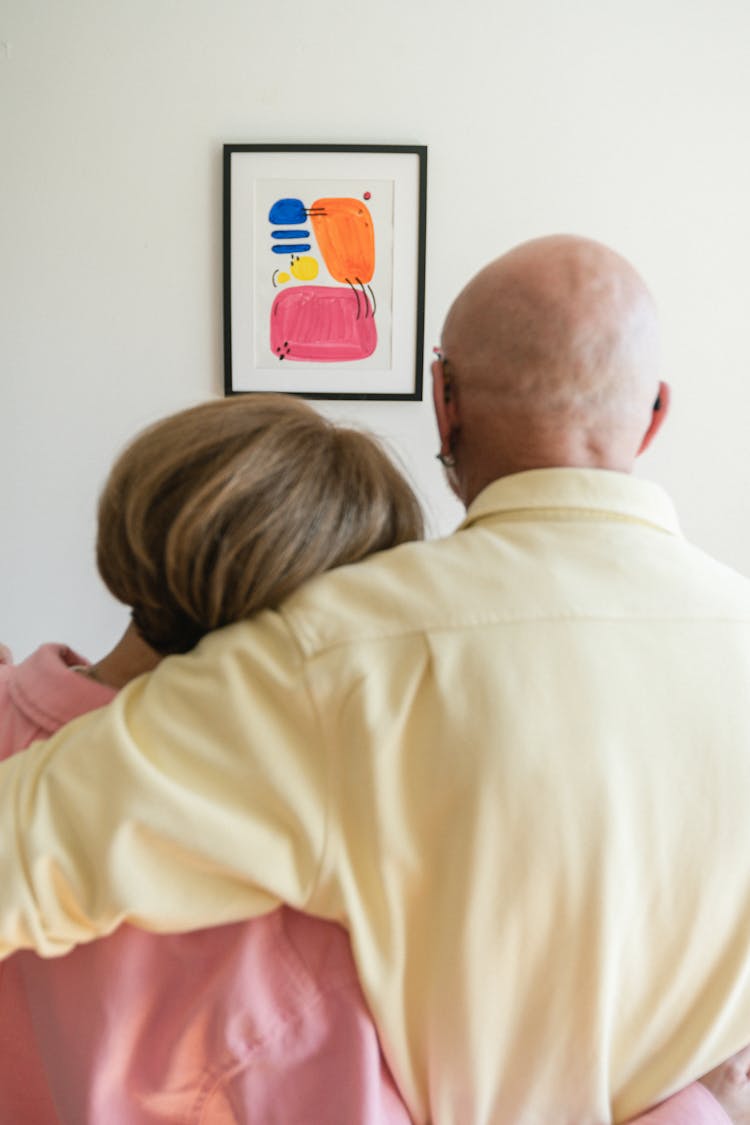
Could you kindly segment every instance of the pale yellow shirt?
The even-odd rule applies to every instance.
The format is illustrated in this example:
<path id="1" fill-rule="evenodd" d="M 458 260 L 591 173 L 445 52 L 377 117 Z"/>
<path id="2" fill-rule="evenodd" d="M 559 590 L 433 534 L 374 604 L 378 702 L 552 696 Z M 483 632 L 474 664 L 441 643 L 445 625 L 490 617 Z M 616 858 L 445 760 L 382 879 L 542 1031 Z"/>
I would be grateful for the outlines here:
<path id="1" fill-rule="evenodd" d="M 478 497 L 460 531 L 442 541 L 407 546 L 315 580 L 277 612 L 208 637 L 191 656 L 171 659 L 121 693 L 113 704 L 0 767 L 0 949 L 29 944 L 55 954 L 129 919 L 155 929 L 183 929 L 261 913 L 281 900 L 345 923 L 389 1060 L 417 1119 L 440 1125 L 584 1125 L 625 1119 L 750 1042 L 750 583 L 684 542 L 667 496 L 647 481 L 604 471 L 540 470 L 498 480 Z"/>

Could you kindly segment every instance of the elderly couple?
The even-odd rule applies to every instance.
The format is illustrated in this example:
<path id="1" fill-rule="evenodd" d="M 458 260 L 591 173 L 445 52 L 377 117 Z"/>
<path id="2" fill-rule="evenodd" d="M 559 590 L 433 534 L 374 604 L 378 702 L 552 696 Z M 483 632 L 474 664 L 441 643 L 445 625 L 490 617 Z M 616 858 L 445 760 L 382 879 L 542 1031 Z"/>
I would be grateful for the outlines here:
<path id="1" fill-rule="evenodd" d="M 523 244 L 481 270 L 451 306 L 432 373 L 441 462 L 468 515 L 454 535 L 423 543 L 419 504 L 402 476 L 368 435 L 331 425 L 299 401 L 267 395 L 206 404 L 167 419 L 139 436 L 114 465 L 99 505 L 98 564 L 105 583 L 132 611 L 132 623 L 114 650 L 94 664 L 54 644 L 0 674 L 0 893 L 0 983 L 0 1125 L 151 1125 L 182 1122 L 300 1125 L 602 1125 L 636 1119 L 644 1125 L 750 1122 L 750 815 L 750 583 L 685 542 L 666 494 L 631 472 L 668 413 L 669 389 L 659 378 L 656 315 L 651 297 L 632 266 L 602 244 L 561 235 Z"/>

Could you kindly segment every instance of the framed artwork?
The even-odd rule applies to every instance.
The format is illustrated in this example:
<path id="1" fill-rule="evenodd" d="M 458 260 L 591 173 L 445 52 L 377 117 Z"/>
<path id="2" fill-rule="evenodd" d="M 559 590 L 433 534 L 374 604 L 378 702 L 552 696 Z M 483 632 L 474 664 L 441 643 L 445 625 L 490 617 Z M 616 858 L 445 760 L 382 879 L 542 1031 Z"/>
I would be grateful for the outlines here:
<path id="1" fill-rule="evenodd" d="M 226 395 L 270 390 L 315 399 L 417 400 L 422 398 L 427 146 L 228 144 L 224 146 L 224 323 Z"/>

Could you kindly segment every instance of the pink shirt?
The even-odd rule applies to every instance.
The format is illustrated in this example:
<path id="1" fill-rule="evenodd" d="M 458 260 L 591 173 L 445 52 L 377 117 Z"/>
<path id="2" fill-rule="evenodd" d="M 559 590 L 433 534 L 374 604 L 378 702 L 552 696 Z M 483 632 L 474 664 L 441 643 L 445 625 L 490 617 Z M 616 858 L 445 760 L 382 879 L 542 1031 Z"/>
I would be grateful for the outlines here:
<path id="1" fill-rule="evenodd" d="M 358 983 L 346 933 L 340 927 L 283 908 L 257 920 L 178 936 L 154 935 L 124 925 L 112 935 L 51 961 L 20 952 L 0 965 L 0 1125 L 135 1125 L 255 1123 L 259 1125 L 408 1125 L 410 1119 L 392 1081 Z M 19 666 L 0 664 L 0 759 L 49 734 L 67 721 L 110 700 L 114 692 L 71 669 L 86 662 L 64 646 L 45 645 Z"/>

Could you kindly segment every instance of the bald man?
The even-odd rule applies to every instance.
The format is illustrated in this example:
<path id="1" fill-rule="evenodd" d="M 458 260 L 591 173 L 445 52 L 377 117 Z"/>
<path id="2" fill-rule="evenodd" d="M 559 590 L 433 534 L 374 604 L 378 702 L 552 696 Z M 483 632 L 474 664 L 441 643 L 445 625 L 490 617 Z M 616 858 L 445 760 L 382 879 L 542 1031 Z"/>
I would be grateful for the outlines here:
<path id="1" fill-rule="evenodd" d="M 564 466 L 631 472 L 635 458 L 652 440 L 667 412 L 669 388 L 659 381 L 658 331 L 654 303 L 642 280 L 622 258 L 599 244 L 559 235 L 525 244 L 483 269 L 459 295 L 448 315 L 443 332 L 443 357 L 433 365 L 436 410 L 445 454 L 457 461 L 450 474 L 456 492 L 467 506 L 493 480 L 526 470 Z M 472 444 L 465 450 L 464 434 Z"/>
<path id="2" fill-rule="evenodd" d="M 468 515 L 455 534 L 441 541 L 408 545 L 315 580 L 279 608 L 206 638 L 193 655 L 168 659 L 99 712 L 0 766 L 0 950 L 29 945 L 53 955 L 129 921 L 155 929 L 188 929 L 263 913 L 281 902 L 345 923 L 386 1054 L 416 1121 L 439 1125 L 594 1125 L 624 1121 L 699 1076 L 750 1040 L 750 583 L 684 542 L 668 496 L 630 471 L 666 417 L 670 394 L 660 378 L 653 300 L 631 266 L 601 244 L 559 236 L 527 243 L 487 267 L 461 293 L 448 315 L 433 375 L 442 460 Z"/>

